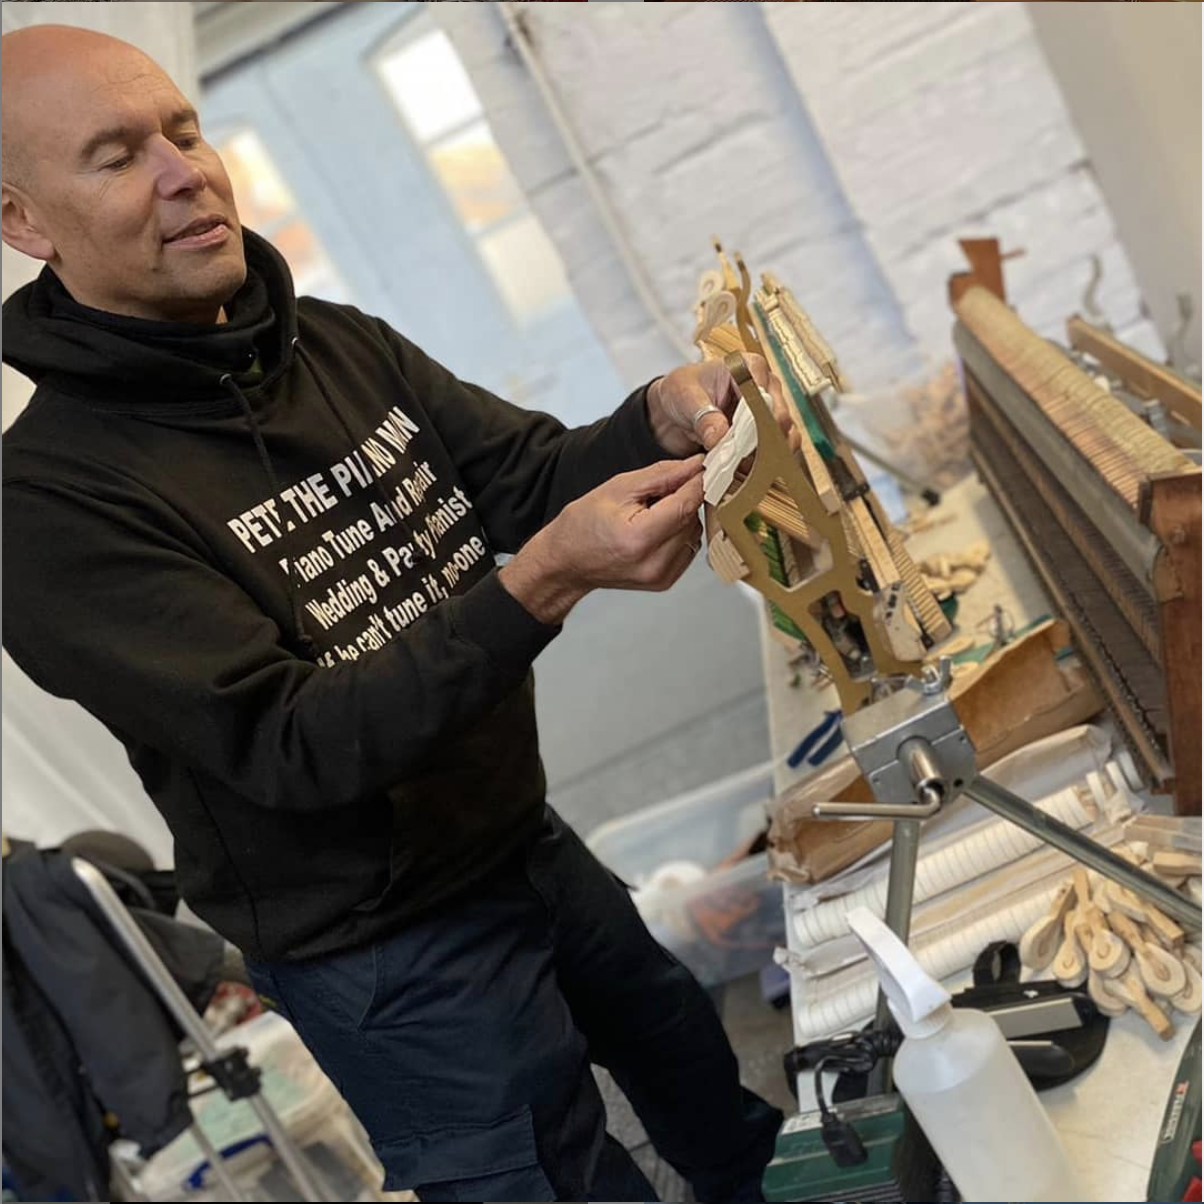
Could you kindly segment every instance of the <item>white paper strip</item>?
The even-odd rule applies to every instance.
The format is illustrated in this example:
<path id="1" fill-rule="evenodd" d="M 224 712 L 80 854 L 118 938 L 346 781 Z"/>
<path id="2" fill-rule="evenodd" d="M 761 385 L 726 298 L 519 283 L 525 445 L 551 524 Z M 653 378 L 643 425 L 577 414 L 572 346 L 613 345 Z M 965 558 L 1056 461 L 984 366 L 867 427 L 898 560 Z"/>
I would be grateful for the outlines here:
<path id="1" fill-rule="evenodd" d="M 757 448 L 757 430 L 754 416 L 742 398 L 735 409 L 729 432 L 706 454 L 704 461 L 704 497 L 706 502 L 713 505 L 721 500 L 729 487 L 741 462 Z M 768 404 L 773 405 L 765 391 L 761 390 L 762 396 Z"/>

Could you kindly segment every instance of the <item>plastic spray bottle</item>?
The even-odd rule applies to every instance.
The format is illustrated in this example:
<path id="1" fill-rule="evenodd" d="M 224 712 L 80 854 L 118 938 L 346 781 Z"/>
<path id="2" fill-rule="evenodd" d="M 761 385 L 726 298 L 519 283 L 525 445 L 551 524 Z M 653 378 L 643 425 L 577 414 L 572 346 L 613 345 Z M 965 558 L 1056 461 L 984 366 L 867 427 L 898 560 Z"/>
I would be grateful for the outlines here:
<path id="1" fill-rule="evenodd" d="M 1086 1199 L 1060 1140 L 1036 1094 L 994 1020 L 979 1010 L 952 1007 L 950 994 L 925 972 L 904 943 L 867 908 L 850 909 L 847 919 L 875 965 L 892 1013 L 905 1037 L 892 1067 L 896 1088 L 966 1201 L 1081 1201 Z"/>

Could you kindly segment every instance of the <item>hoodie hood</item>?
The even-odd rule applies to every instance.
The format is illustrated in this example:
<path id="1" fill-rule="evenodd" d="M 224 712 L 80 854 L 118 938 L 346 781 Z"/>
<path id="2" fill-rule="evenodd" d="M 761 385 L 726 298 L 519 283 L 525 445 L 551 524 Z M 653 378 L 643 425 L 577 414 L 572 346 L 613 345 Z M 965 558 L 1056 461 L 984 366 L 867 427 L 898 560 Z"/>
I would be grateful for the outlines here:
<path id="1" fill-rule="evenodd" d="M 240 386 L 253 387 L 271 380 L 289 365 L 297 332 L 296 301 L 290 272 L 281 254 L 264 238 L 243 227 L 247 275 L 245 282 L 225 305 L 227 322 L 218 324 L 163 322 L 116 315 L 77 303 L 50 266 L 3 303 L 4 361 L 35 382 L 90 401 L 119 403 L 124 408 L 222 400 L 234 405 L 223 378 L 231 375 Z"/>
<path id="2" fill-rule="evenodd" d="M 218 324 L 163 322 L 118 315 L 83 305 L 73 298 L 55 272 L 47 266 L 32 283 L 17 291 L 4 305 L 4 360 L 39 384 L 117 412 L 143 415 L 179 409 L 182 404 L 242 413 L 272 495 L 279 499 L 282 485 L 247 395 L 286 371 L 298 345 L 296 301 L 287 262 L 267 240 L 243 228 L 247 278 L 224 306 L 228 321 Z M 314 645 L 303 620 L 293 559 L 285 557 L 294 636 L 300 649 L 312 660 Z M 320 391 L 346 433 L 346 424 L 323 384 Z"/>

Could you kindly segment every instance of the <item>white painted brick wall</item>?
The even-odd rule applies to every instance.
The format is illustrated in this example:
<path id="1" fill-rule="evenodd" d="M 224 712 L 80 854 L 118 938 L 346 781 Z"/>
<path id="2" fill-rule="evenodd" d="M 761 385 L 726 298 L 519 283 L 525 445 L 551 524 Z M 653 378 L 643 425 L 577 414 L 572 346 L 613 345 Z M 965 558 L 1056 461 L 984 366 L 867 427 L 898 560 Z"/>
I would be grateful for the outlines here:
<path id="1" fill-rule="evenodd" d="M 1061 335 L 1065 317 L 1076 309 L 1090 274 L 1090 254 L 1101 254 L 1105 272 L 1098 300 L 1115 325 L 1158 350 L 1152 327 L 1140 319 L 1138 290 L 1082 146 L 1022 4 L 875 3 L 816 6 L 805 10 L 766 5 L 766 18 L 868 240 L 905 313 L 907 326 L 926 353 L 945 351 L 949 321 L 942 282 L 962 265 L 956 237 L 999 234 L 1007 247 L 1023 247 L 1027 255 L 1007 267 L 1009 297 L 1023 317 L 1046 334 Z"/>
<path id="2" fill-rule="evenodd" d="M 1101 305 L 1122 332 L 1158 352 L 1157 336 L 1140 316 L 1138 290 L 1082 148 L 1020 4 L 895 3 L 826 5 L 521 6 L 543 64 L 662 305 L 686 337 L 697 274 L 711 265 L 710 235 L 742 250 L 754 272 L 772 267 L 789 283 L 832 341 L 858 387 L 871 388 L 950 352 L 945 278 L 961 266 L 957 237 L 996 233 L 1028 255 L 1007 265 L 1011 298 L 1029 322 L 1055 337 L 1080 301 L 1093 251 L 1105 260 Z M 632 290 L 526 72 L 506 43 L 501 16 L 489 5 L 438 5 L 433 11 L 462 54 L 516 175 L 563 257 L 582 306 L 626 380 L 642 380 L 678 358 Z"/>
<path id="3" fill-rule="evenodd" d="M 687 339 L 698 272 L 715 265 L 709 242 L 713 234 L 744 253 L 754 271 L 772 266 L 794 281 L 823 328 L 845 337 L 845 355 L 905 366 L 912 351 L 900 310 L 860 236 L 822 147 L 810 127 L 757 6 L 598 6 L 567 11 L 549 6 L 524 10 L 542 61 L 563 100 L 566 112 L 667 312 Z M 626 378 L 635 381 L 662 370 L 678 356 L 655 329 L 628 283 L 597 220 L 571 205 L 585 197 L 553 135 L 550 121 L 517 59 L 506 57 L 500 16 L 486 6 L 442 5 L 435 12 L 466 60 L 498 139 L 563 256 L 583 307 Z"/>

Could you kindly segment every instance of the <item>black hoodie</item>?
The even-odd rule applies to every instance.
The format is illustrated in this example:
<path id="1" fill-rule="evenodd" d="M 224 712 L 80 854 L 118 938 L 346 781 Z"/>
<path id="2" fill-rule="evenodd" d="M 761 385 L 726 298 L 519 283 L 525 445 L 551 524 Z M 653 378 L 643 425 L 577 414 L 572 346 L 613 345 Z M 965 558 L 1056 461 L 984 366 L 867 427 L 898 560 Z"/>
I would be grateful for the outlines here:
<path id="1" fill-rule="evenodd" d="M 541 820 L 545 789 L 534 719 L 532 661 L 560 629 L 539 623 L 499 584 L 493 554 L 514 551 L 570 501 L 615 474 L 665 458 L 648 425 L 643 388 L 606 420 L 574 430 L 461 381 L 382 321 L 345 306 L 294 296 L 287 266 L 268 242 L 245 230 L 248 276 L 218 327 L 152 322 L 107 314 L 75 303 L 50 268 L 3 304 L 4 359 L 38 383 L 34 397 L 3 440 L 4 646 L 33 680 L 53 694 L 76 700 L 115 734 L 173 833 L 180 892 L 196 912 L 253 959 L 305 958 L 374 940 L 476 883 L 531 835 Z"/>

